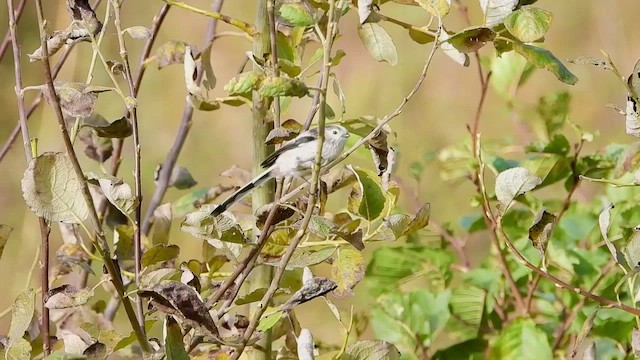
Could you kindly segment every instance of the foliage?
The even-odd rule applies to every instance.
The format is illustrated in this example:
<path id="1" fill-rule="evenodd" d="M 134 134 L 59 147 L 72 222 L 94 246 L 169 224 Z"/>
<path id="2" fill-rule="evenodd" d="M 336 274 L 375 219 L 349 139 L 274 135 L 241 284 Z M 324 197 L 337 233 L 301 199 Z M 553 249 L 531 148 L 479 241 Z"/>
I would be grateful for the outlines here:
<path id="1" fill-rule="evenodd" d="M 105 358 L 117 352 L 121 356 L 176 359 L 196 358 L 237 359 L 246 351 L 252 357 L 290 359 L 544 359 L 588 356 L 604 358 L 628 358 L 640 352 L 637 275 L 640 271 L 637 144 L 613 144 L 590 154 L 583 149 L 595 136 L 570 118 L 571 96 L 568 90 L 545 95 L 533 104 L 537 117 L 530 125 L 537 138 L 520 146 L 520 152 L 510 157 L 504 140 L 482 142 L 478 127 L 486 92 L 492 87 L 513 115 L 530 103 L 517 94 L 537 68 L 551 72 L 563 84 L 574 85 L 579 79 L 550 51 L 541 46 L 554 16 L 529 0 L 468 0 L 480 9 L 483 17 L 453 32 L 446 17 L 468 5 L 449 0 L 392 0 L 407 11 L 420 11 L 430 20 L 416 26 L 385 15 L 388 1 L 359 0 L 257 1 L 258 18 L 253 22 L 167 0 L 150 28 L 141 25 L 120 28 L 121 1 L 107 0 L 107 13 L 101 20 L 85 0 L 68 1 L 70 26 L 51 35 L 41 34 L 41 45 L 28 58 L 45 64 L 69 42 L 89 41 L 94 52 L 92 66 L 102 66 L 113 82 L 110 87 L 48 77 L 44 85 L 25 87 L 16 76 L 20 107 L 26 90 L 38 91 L 57 112 L 66 152 L 38 152 L 37 143 L 24 145 L 28 161 L 21 186 L 26 205 L 41 220 L 43 244 L 48 244 L 48 226 L 59 222 L 65 245 L 56 251 L 57 263 L 50 269 L 52 280 L 43 279 L 41 307 L 37 310 L 36 289 L 28 288 L 15 299 L 10 328 L 0 350 L 7 358 L 21 359 L 39 355 L 41 347 L 49 358 Z M 175 163 L 186 139 L 194 111 L 214 111 L 229 107 L 275 127 L 254 139 L 256 150 L 289 141 L 311 125 L 342 124 L 356 139 L 337 162 L 314 169 L 310 180 L 295 188 L 278 182 L 278 196 L 258 205 L 249 221 L 232 211 L 211 215 L 222 194 L 251 180 L 248 172 L 234 167 L 224 173 L 235 185 L 198 188 L 189 170 Z M 434 54 L 440 51 L 464 67 L 477 60 L 483 91 L 468 145 L 452 145 L 412 166 L 412 177 L 420 184 L 427 161 L 440 166 L 442 182 L 468 178 L 476 193 L 456 224 L 430 223 L 431 205 L 417 198 L 415 211 L 403 211 L 398 204 L 407 182 L 392 175 L 397 153 L 391 146 L 392 122 L 423 84 Z M 415 86 L 395 110 L 380 119 L 368 113 L 346 118 L 346 100 L 335 71 L 348 52 L 335 41 L 342 32 L 356 32 L 373 60 L 396 65 L 402 56 L 385 26 L 397 25 L 428 54 Z M 174 147 L 156 173 L 154 192 L 142 188 L 137 94 L 145 67 L 155 62 L 159 69 L 182 65 L 185 74 L 186 110 Z M 203 48 L 176 38 L 160 46 L 153 44 L 169 7 L 227 23 L 255 44 L 239 74 L 223 85 L 218 84 L 212 64 L 214 33 L 208 34 Z M 294 314 L 307 302 L 325 303 L 334 316 L 329 325 L 343 332 L 341 344 L 314 344 L 313 329 L 301 328 Z M 639 137 L 640 62 L 622 84 L 627 96 L 625 109 L 626 134 Z M 125 115 L 112 121 L 95 112 L 95 105 L 105 91 L 118 94 Z M 201 258 L 180 262 L 180 245 L 169 240 L 172 229 L 202 245 Z M 355 292 L 371 296 L 371 310 L 363 314 L 338 308 L 330 299 L 353 296 Z M 117 174 L 125 141 L 133 142 L 135 171 L 132 182 Z M 312 98 L 308 122 L 280 119 L 299 98 Z M 602 183 L 602 198 L 576 203 L 573 196 L 585 182 Z M 134 74 L 125 44 L 144 40 L 146 51 Z M 347 157 L 362 145 L 370 150 L 373 166 L 352 166 Z M 478 263 L 467 248 L 470 239 L 482 241 L 492 252 Z M 573 61 L 603 68 L 622 78 L 609 56 L 603 60 L 584 58 Z M 120 302 L 132 333 L 119 333 L 112 328 L 118 307 Z M 120 61 L 107 60 L 103 37 L 117 37 Z M 76 154 L 78 147 L 103 171 L 86 172 Z M 104 267 L 105 277 L 88 286 L 92 262 Z M 250 277 L 260 270 L 272 276 L 262 286 L 252 287 Z M 0 224 L 0 256 L 13 228 Z M 164 199 L 169 186 L 179 192 L 178 198 Z M 330 265 L 327 277 L 315 276 L 325 265 Z M 71 272 L 81 273 L 79 284 L 72 284 Z M 147 332 L 161 330 L 162 339 L 152 338 Z M 364 329 L 371 329 L 376 339 L 365 339 Z M 46 323 L 38 333 L 39 310 Z M 50 310 L 54 341 L 48 338 Z M 225 96 L 213 96 L 215 88 L 224 89 Z M 24 113 L 22 132 L 29 139 Z M 148 193 L 147 214 L 141 212 Z M 104 29 L 114 24 L 116 35 Z M 113 296 L 107 307 L 103 296 Z"/>

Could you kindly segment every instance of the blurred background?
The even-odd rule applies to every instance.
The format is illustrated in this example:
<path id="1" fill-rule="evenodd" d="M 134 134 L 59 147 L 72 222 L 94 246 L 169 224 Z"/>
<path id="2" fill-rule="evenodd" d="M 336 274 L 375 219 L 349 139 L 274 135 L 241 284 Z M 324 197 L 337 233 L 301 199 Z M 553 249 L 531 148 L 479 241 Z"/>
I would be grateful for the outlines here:
<path id="1" fill-rule="evenodd" d="M 540 0 L 535 5 L 554 13 L 554 21 L 543 43 L 579 77 L 576 86 L 563 85 L 550 73 L 539 69 L 522 89 L 517 100 L 521 120 L 525 122 L 536 119 L 534 108 L 541 96 L 560 90 L 569 90 L 572 96 L 571 120 L 587 130 L 600 132 L 600 136 L 588 146 L 593 150 L 612 142 L 630 142 L 624 131 L 624 118 L 605 106 L 610 103 L 623 107 L 625 95 L 620 84 L 610 73 L 589 66 L 568 64 L 565 60 L 585 56 L 602 57 L 601 49 L 607 51 L 623 74 L 628 74 L 640 56 L 640 28 L 637 24 L 640 2 L 632 0 L 607 1 L 593 0 Z M 472 121 L 481 89 L 474 56 L 470 67 L 462 67 L 442 53 L 437 53 L 422 89 L 390 125 L 398 135 L 392 141 L 399 154 L 396 175 L 405 185 L 400 205 L 406 212 L 415 212 L 414 191 L 422 202 L 431 202 L 432 218 L 442 223 L 455 220 L 468 211 L 472 189 L 469 183 L 452 184 L 441 181 L 435 164 L 426 166 L 419 188 L 412 182 L 410 165 L 445 147 L 469 141 L 466 126 Z M 335 70 L 346 96 L 346 119 L 370 114 L 380 118 L 393 110 L 413 86 L 431 46 L 415 44 L 403 29 L 391 24 L 383 24 L 397 45 L 399 60 L 396 67 L 374 61 L 361 44 L 357 34 L 357 14 L 351 11 L 342 22 L 341 35 L 336 45 L 348 54 Z M 223 107 L 216 112 L 195 112 L 192 130 L 177 164 L 188 168 L 201 187 L 227 182 L 219 174 L 233 165 L 249 170 L 251 162 L 251 116 L 249 107 Z M 173 142 L 182 115 L 186 94 L 182 65 L 173 65 L 158 71 L 155 63 L 150 63 L 138 97 L 143 169 L 142 178 L 144 194 L 148 200 L 153 192 L 154 167 L 163 161 Z M 15 228 L 0 262 L 1 291 L 0 311 L 10 306 L 18 293 L 24 288 L 39 239 L 37 220 L 24 204 L 19 184 L 26 164 L 20 139 L 0 163 L 0 222 Z M 490 90 L 481 124 L 483 139 L 508 139 L 520 145 L 527 136 L 512 118 L 503 100 Z M 212 61 L 217 78 L 216 96 L 224 96 L 223 85 L 238 72 L 251 43 L 239 37 L 221 37 L 213 44 Z M 171 39 L 202 45 L 208 19 L 177 8 L 172 8 L 159 34 L 156 47 Z M 29 63 L 26 56 L 39 46 L 34 4 L 29 1 L 18 27 L 21 45 L 25 86 L 43 84 L 41 63 Z M 14 88 L 12 57 L 9 50 L 0 64 L 0 143 L 4 143 L 18 120 Z M 39 137 L 38 151 L 63 151 L 63 145 L 52 109 L 43 103 L 29 120 L 32 136 Z M 122 28 L 136 25 L 150 27 L 152 19 L 162 5 L 160 0 L 124 1 Z M 79 43 L 57 78 L 69 81 L 85 81 L 92 52 L 90 43 Z M 417 25 L 425 25 L 429 19 L 426 13 L 415 8 L 386 3 L 381 13 Z M 50 32 L 67 26 L 70 19 L 62 1 L 45 1 L 45 12 Z M 254 21 L 255 2 L 251 0 L 225 1 L 222 13 L 248 22 Z M 124 105 L 114 92 L 99 96 L 96 112 L 111 120 L 120 118 Z M 175 230 L 170 241 L 181 246 L 181 260 L 200 257 L 201 241 Z M 322 328 L 330 315 L 325 306 L 318 306 L 318 312 L 299 318 L 305 328 Z M 284 117 L 304 121 L 311 100 L 296 98 Z M 102 48 L 108 58 L 119 60 L 115 30 L 110 23 Z M 133 153 L 128 139 L 120 175 L 132 184 Z M 456 31 L 467 27 L 461 14 L 454 9 L 444 22 L 448 30 Z M 367 150 L 361 149 L 346 161 L 374 169 Z M 366 308 L 366 292 L 363 286 L 358 297 L 337 302 L 346 311 L 350 302 L 361 310 Z M 144 40 L 126 39 L 135 70 Z M 472 24 L 481 24 L 481 13 L 477 0 L 462 0 L 469 8 Z M 94 84 L 110 86 L 110 81 L 102 66 L 97 66 Z M 318 333 L 319 340 L 336 343 L 342 335 L 335 332 Z M 1 6 L 0 13 L 0 35 L 7 29 L 7 7 Z M 96 163 L 82 157 L 85 170 L 101 171 Z M 185 193 L 172 188 L 164 200 L 174 200 Z M 0 319 L 0 333 L 7 333 L 10 316 Z M 61 242 L 55 226 L 52 235 L 52 252 Z M 210 1 L 192 0 L 189 4 L 206 9 Z M 493 57 L 493 46 L 481 49 L 481 56 Z M 96 11 L 100 19 L 104 18 L 105 0 Z M 219 32 L 236 30 L 221 22 Z M 26 94 L 26 104 L 30 104 L 35 92 Z M 340 109 L 334 96 L 330 101 L 334 109 Z M 345 206 L 339 199 L 334 206 Z M 37 287 L 37 274 L 32 285 Z"/>

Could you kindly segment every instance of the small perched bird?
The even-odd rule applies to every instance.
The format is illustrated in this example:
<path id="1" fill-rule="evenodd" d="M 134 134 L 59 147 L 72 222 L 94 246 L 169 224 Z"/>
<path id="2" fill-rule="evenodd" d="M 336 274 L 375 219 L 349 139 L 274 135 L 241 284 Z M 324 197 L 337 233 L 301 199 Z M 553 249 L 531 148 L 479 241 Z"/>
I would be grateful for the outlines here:
<path id="1" fill-rule="evenodd" d="M 232 194 L 212 211 L 211 215 L 216 216 L 222 213 L 232 205 L 246 196 L 255 188 L 272 178 L 292 176 L 302 176 L 309 173 L 315 161 L 318 143 L 318 129 L 314 128 L 301 133 L 297 137 L 286 143 L 272 154 L 261 164 L 266 170 Z M 342 152 L 349 134 L 345 128 L 339 125 L 330 125 L 325 127 L 325 132 L 322 150 L 321 167 L 326 165 L 337 158 Z"/>

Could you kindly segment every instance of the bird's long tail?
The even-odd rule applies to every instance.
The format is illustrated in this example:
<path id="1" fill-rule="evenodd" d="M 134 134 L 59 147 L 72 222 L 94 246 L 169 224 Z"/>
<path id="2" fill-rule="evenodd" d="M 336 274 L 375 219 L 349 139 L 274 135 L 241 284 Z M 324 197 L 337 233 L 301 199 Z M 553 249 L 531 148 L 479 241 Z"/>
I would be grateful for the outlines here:
<path id="1" fill-rule="evenodd" d="M 219 215 L 225 211 L 234 204 L 242 199 L 246 196 L 255 188 L 272 178 L 271 168 L 269 168 L 232 194 L 213 210 L 211 214 L 215 216 Z"/>

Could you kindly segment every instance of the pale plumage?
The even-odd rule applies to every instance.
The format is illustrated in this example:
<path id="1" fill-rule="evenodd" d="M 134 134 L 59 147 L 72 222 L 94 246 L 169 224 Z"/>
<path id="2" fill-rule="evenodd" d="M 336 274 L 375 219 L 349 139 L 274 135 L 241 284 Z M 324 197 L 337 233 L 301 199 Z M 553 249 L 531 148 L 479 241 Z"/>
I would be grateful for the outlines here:
<path id="1" fill-rule="evenodd" d="M 275 177 L 296 176 L 302 176 L 309 173 L 315 161 L 315 156 L 318 144 L 318 128 L 305 131 L 292 140 L 286 143 L 267 158 L 261 165 L 267 169 L 247 184 L 232 194 L 212 211 L 213 216 L 219 215 L 235 203 L 250 193 L 252 189 L 256 188 L 268 180 Z M 337 125 L 330 125 L 325 127 L 325 137 L 322 152 L 321 166 L 325 166 L 330 162 L 334 160 L 340 155 L 349 136 L 348 132 L 344 127 Z"/>

